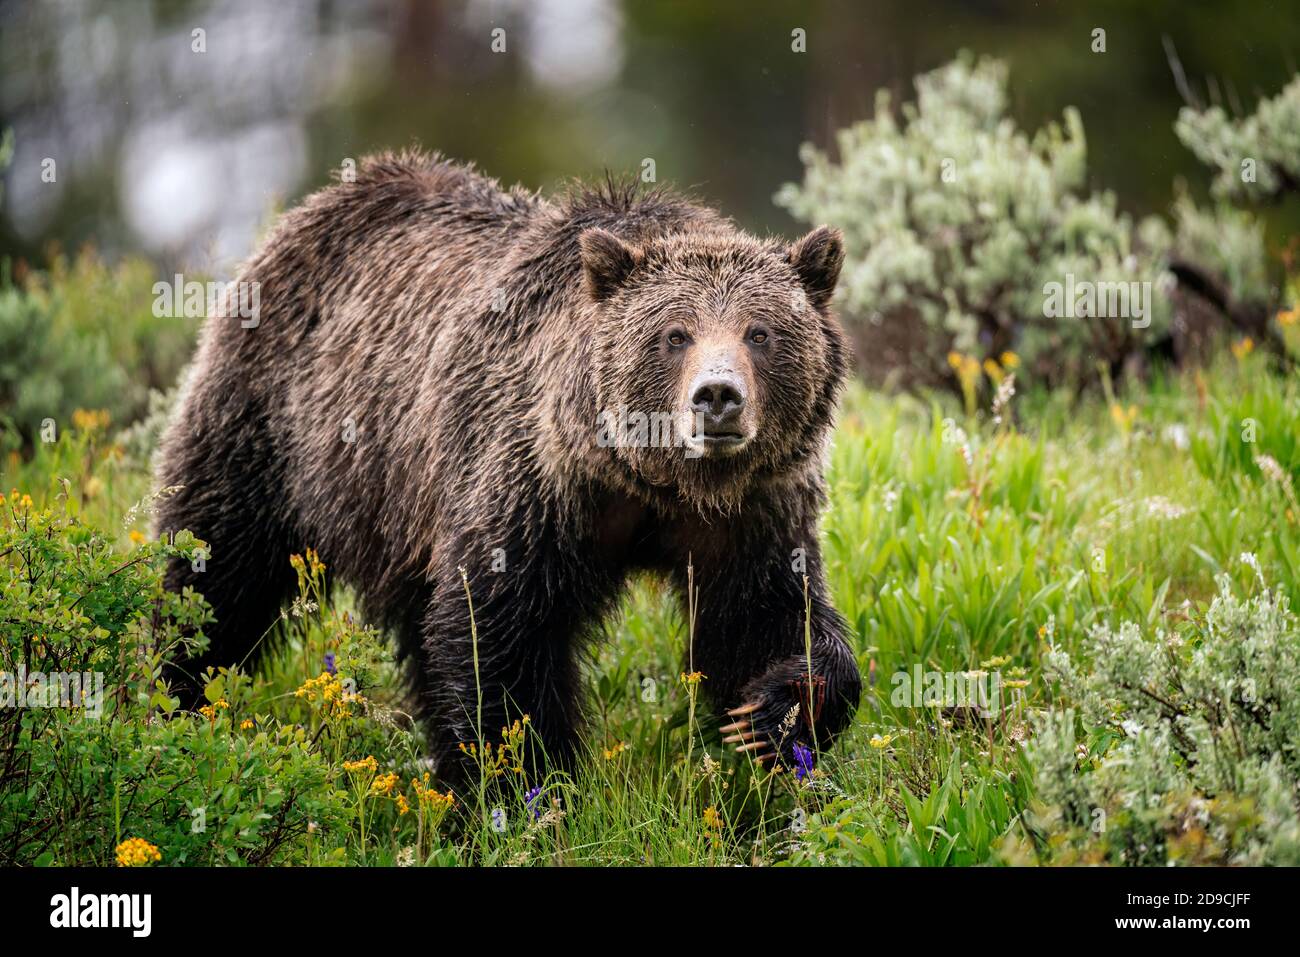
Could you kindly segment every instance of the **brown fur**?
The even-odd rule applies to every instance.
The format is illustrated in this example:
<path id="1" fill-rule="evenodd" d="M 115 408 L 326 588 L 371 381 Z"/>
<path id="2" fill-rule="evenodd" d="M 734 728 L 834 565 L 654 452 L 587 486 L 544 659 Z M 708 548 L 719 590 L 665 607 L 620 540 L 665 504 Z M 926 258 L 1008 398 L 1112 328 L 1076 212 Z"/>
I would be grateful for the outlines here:
<path id="1" fill-rule="evenodd" d="M 823 228 L 791 247 L 746 236 L 715 212 L 668 194 L 620 187 L 576 188 L 553 202 L 436 157 L 409 153 L 364 162 L 356 180 L 321 190 L 285 216 L 238 277 L 260 283 L 261 318 L 255 329 L 225 318 L 209 320 L 179 412 L 165 439 L 160 482 L 185 488 L 166 502 L 161 529 L 189 528 L 213 548 L 204 573 L 178 563 L 168 586 L 192 585 L 212 601 L 217 616 L 209 652 L 187 670 L 240 661 L 273 620 L 292 580 L 288 555 L 315 546 L 336 577 L 357 589 L 367 614 L 398 633 L 444 777 L 462 780 L 455 744 L 478 737 L 470 620 L 459 568 L 469 576 L 478 631 L 485 734 L 500 728 L 509 714 L 527 713 L 551 763 L 570 764 L 581 722 L 576 657 L 634 570 L 657 570 L 681 587 L 692 560 L 700 589 L 695 662 L 719 708 L 759 700 L 755 725 L 788 755 L 794 740 L 827 742 L 849 721 L 861 684 L 840 617 L 828 603 L 816 538 L 823 453 L 846 363 L 844 339 L 827 306 L 842 256 L 838 235 Z M 751 436 L 739 451 L 687 456 L 685 448 L 610 448 L 596 441 L 598 413 L 619 408 L 673 413 L 679 437 L 691 435 L 689 390 L 715 372 L 732 376 L 747 397 L 735 428 Z M 780 741 L 776 725 L 796 699 L 791 684 L 803 670 L 805 602 L 796 549 L 804 549 L 812 606 L 813 667 L 830 691 L 820 719 Z M 342 441 L 349 418 L 358 430 L 355 443 Z M 664 339 L 669 324 L 684 343 Z"/>

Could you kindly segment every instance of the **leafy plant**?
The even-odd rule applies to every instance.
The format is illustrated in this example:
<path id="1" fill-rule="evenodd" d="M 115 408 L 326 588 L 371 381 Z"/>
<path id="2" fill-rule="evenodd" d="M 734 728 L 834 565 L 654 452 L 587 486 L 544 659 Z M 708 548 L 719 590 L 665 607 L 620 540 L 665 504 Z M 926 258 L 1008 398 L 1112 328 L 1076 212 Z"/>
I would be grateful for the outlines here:
<path id="1" fill-rule="evenodd" d="M 150 391 L 170 389 L 190 355 L 197 333 L 198 319 L 154 315 L 154 268 L 142 259 L 128 260 L 111 269 L 88 250 L 71 261 L 59 254 L 53 257 L 46 272 L 26 274 L 23 283 L 0 283 L 0 419 L 11 421 L 26 443 L 50 440 L 49 424 L 56 430 L 69 428 L 72 412 L 78 408 L 106 410 L 115 423 L 128 424 L 149 411 Z"/>
<path id="2" fill-rule="evenodd" d="M 1092 668 L 1085 671 L 1073 655 L 1055 647 L 1044 658 L 1045 669 L 1070 707 L 1044 715 L 1028 749 L 1040 803 L 1032 818 L 1041 843 L 1051 859 L 1128 864 L 1295 864 L 1300 862 L 1300 803 L 1294 786 L 1300 775 L 1300 705 L 1293 691 L 1300 680 L 1300 625 L 1285 599 L 1264 587 L 1254 555 L 1242 557 L 1259 590 L 1248 598 L 1237 597 L 1227 576 L 1220 576 L 1219 593 L 1203 612 L 1180 612 L 1178 626 L 1148 635 L 1135 623 L 1093 628 L 1083 652 Z"/>
<path id="3" fill-rule="evenodd" d="M 1255 201 L 1275 199 L 1284 192 L 1300 189 L 1300 112 L 1300 77 L 1294 77 L 1275 97 L 1263 99 L 1251 115 L 1234 120 L 1220 105 L 1202 109 L 1189 105 L 1180 112 L 1175 129 L 1181 141 L 1203 162 L 1218 171 L 1212 187 L 1217 194 L 1234 199 Z"/>
<path id="4" fill-rule="evenodd" d="M 1154 216 L 1137 223 L 1120 211 L 1110 192 L 1086 193 L 1086 146 L 1082 121 L 1074 108 L 1031 136 L 1019 130 L 1007 115 L 1007 70 L 1000 61 L 964 56 L 915 80 L 917 98 L 896 111 L 887 92 L 878 93 L 874 117 L 839 132 L 835 158 L 808 145 L 803 146 L 804 180 L 781 188 L 775 200 L 802 221 L 837 223 L 845 233 L 846 261 L 840 284 L 840 302 L 852 316 L 874 379 L 902 370 L 921 383 L 951 382 L 952 369 L 965 388 L 981 380 L 981 368 L 1009 353 L 1021 363 L 1031 382 L 1074 385 L 1095 380 L 1099 360 L 1114 375 L 1174 332 L 1175 290 L 1184 281 L 1203 294 L 1215 276 L 1227 282 L 1235 298 L 1219 297 L 1220 323 L 1238 321 L 1242 300 L 1264 297 L 1261 230 L 1246 216 L 1226 210 L 1200 212 L 1185 198 L 1176 206 L 1174 228 Z M 1115 298 L 1076 310 L 1075 282 L 1115 291 Z M 999 376 L 991 373 L 987 389 L 995 389 Z"/>

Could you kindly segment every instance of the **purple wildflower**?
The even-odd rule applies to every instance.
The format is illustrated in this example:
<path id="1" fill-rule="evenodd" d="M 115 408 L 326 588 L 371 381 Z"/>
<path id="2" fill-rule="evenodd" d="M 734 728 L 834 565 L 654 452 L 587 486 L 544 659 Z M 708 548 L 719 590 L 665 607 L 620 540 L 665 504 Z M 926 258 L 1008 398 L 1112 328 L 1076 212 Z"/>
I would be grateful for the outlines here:
<path id="1" fill-rule="evenodd" d="M 814 759 L 813 752 L 808 748 L 796 742 L 793 746 L 793 755 L 795 760 L 797 780 L 801 781 L 806 777 L 810 776 L 814 767 Z"/>
<path id="2" fill-rule="evenodd" d="M 325 652 L 324 659 L 324 667 L 326 672 L 332 676 L 337 673 L 335 652 Z"/>
<path id="3" fill-rule="evenodd" d="M 542 788 L 539 785 L 526 792 L 525 799 L 526 808 L 532 815 L 535 820 L 540 819 L 542 811 L 539 800 L 542 793 Z"/>

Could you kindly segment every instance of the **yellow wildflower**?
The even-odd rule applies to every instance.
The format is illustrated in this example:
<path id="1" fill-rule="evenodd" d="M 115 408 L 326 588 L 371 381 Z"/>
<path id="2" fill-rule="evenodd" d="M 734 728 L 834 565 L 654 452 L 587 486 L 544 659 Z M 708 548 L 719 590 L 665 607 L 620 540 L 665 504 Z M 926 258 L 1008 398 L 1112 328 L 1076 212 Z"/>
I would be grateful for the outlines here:
<path id="1" fill-rule="evenodd" d="M 430 786 L 430 776 L 427 771 L 423 776 L 423 780 L 412 778 L 411 783 L 416 798 L 422 809 L 426 809 L 435 817 L 444 813 L 452 808 L 455 803 L 453 794 L 449 789 L 444 796 Z M 409 810 L 404 798 L 400 798 L 398 802 L 399 809 L 405 807 Z"/>
<path id="2" fill-rule="evenodd" d="M 509 772 L 519 775 L 524 774 L 524 745 L 528 729 L 531 725 L 530 716 L 525 715 L 520 719 L 516 719 L 510 726 L 501 728 L 502 741 L 498 744 L 488 741 L 483 742 L 482 753 L 476 743 L 459 742 L 457 746 L 460 751 L 482 765 L 483 771 L 489 776 L 497 777 Z"/>
<path id="3" fill-rule="evenodd" d="M 973 415 L 975 404 L 978 382 L 981 370 L 981 362 L 977 357 L 965 355 L 955 351 L 948 353 L 948 362 L 956 374 L 961 387 L 967 413 Z"/>
<path id="4" fill-rule="evenodd" d="M 115 850 L 117 865 L 124 867 L 135 867 L 148 866 L 161 860 L 161 854 L 156 846 L 141 838 L 132 837 L 117 846 Z"/>
<path id="5" fill-rule="evenodd" d="M 1126 409 L 1116 402 L 1110 405 L 1109 410 L 1112 418 L 1116 425 L 1122 430 L 1126 431 L 1130 429 L 1137 417 L 1138 411 L 1136 405 L 1129 405 Z"/>
<path id="6" fill-rule="evenodd" d="M 96 432 L 107 428 L 111 420 L 110 413 L 104 409 L 96 410 L 76 409 L 72 414 L 72 421 L 75 429 L 84 432 Z"/>
<path id="7" fill-rule="evenodd" d="M 343 767 L 345 771 L 350 773 L 367 772 L 373 774 L 377 772 L 377 760 L 372 756 L 368 756 L 360 760 L 344 762 Z"/>
<path id="8" fill-rule="evenodd" d="M 341 678 L 323 671 L 318 677 L 309 679 L 294 692 L 295 697 L 301 698 L 331 714 L 344 717 L 351 713 L 347 706 L 352 703 L 364 702 L 364 697 L 358 693 L 345 692 Z"/>

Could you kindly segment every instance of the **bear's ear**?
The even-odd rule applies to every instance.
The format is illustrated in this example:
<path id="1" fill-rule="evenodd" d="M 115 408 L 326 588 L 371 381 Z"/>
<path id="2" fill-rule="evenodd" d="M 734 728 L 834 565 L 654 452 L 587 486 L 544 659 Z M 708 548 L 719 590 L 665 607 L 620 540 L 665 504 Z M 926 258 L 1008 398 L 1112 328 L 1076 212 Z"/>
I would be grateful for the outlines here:
<path id="1" fill-rule="evenodd" d="M 579 244 L 586 288 L 592 299 L 597 302 L 604 301 L 614 294 L 642 260 L 641 250 L 624 242 L 611 233 L 601 228 L 593 227 L 582 232 L 579 237 Z"/>
<path id="2" fill-rule="evenodd" d="M 816 307 L 822 307 L 829 302 L 833 294 L 844 259 L 843 239 L 840 231 L 823 225 L 815 229 L 789 247 L 786 253 L 786 259 L 799 277 L 809 301 Z"/>

